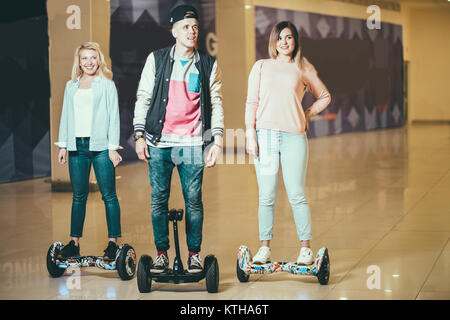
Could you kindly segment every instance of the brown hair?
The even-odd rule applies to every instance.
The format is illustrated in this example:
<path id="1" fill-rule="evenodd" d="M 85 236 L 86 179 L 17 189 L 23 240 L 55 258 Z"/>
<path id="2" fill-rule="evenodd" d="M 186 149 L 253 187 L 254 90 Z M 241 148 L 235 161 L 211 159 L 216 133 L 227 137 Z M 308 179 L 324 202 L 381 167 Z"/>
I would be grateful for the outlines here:
<path id="1" fill-rule="evenodd" d="M 274 26 L 270 34 L 269 40 L 268 51 L 270 58 L 276 59 L 278 55 L 277 46 L 277 42 L 279 37 L 282 30 L 286 28 L 290 29 L 292 34 L 294 38 L 295 45 L 294 50 L 291 58 L 298 63 L 299 68 L 302 69 L 308 65 L 310 65 L 309 61 L 304 57 L 301 48 L 299 38 L 299 34 L 294 24 L 289 21 L 281 21 Z"/>

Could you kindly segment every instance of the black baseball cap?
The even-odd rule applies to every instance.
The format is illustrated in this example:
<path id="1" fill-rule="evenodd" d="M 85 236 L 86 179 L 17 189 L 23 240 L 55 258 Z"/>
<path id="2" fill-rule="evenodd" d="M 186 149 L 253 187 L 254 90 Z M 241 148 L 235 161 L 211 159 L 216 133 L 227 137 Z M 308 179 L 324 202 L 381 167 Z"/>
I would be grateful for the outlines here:
<path id="1" fill-rule="evenodd" d="M 181 5 L 176 7 L 171 11 L 170 18 L 170 24 L 172 25 L 178 21 L 182 20 L 186 18 L 194 18 L 198 20 L 199 20 L 199 18 L 197 10 L 193 6 L 189 5 Z"/>

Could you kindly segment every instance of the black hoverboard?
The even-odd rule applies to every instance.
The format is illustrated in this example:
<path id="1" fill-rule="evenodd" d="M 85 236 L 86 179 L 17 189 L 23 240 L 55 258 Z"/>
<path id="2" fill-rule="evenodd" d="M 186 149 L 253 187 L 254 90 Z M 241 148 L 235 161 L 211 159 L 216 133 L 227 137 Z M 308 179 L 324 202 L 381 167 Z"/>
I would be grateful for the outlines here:
<path id="1" fill-rule="evenodd" d="M 147 293 L 151 291 L 151 286 L 152 280 L 156 282 L 177 284 L 182 283 L 191 283 L 198 282 L 205 278 L 206 278 L 206 288 L 209 293 L 214 293 L 218 292 L 219 282 L 219 268 L 217 258 L 213 255 L 207 255 L 204 260 L 203 271 L 196 273 L 190 273 L 184 269 L 180 256 L 180 252 L 178 236 L 178 227 L 177 222 L 182 220 L 183 216 L 183 209 L 173 209 L 168 212 L 168 219 L 173 222 L 174 237 L 176 253 L 176 256 L 173 263 L 173 268 L 169 268 L 161 273 L 152 273 L 153 259 L 148 255 L 142 255 L 139 260 L 137 272 L 137 280 L 138 288 L 141 293 Z"/>

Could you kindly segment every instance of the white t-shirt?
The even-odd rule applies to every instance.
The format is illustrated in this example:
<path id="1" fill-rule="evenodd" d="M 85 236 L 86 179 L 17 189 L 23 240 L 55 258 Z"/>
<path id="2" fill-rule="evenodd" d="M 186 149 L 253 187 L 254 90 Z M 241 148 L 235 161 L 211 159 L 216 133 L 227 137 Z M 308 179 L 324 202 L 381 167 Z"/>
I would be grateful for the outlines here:
<path id="1" fill-rule="evenodd" d="M 90 137 L 91 133 L 91 129 L 93 110 L 93 94 L 92 87 L 88 89 L 78 89 L 74 95 L 74 107 L 75 129 L 75 137 Z"/>

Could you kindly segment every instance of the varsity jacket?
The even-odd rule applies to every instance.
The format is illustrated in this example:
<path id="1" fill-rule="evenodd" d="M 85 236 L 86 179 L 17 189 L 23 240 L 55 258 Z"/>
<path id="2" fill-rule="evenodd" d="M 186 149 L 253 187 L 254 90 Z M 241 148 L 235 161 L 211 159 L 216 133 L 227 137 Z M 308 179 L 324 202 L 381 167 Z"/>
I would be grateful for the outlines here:
<path id="1" fill-rule="evenodd" d="M 154 145 L 160 141 L 164 124 L 165 114 L 169 91 L 169 86 L 174 59 L 175 44 L 174 46 L 151 52 L 147 59 L 142 73 L 137 92 L 137 100 L 135 106 L 133 123 L 135 132 L 145 132 L 147 141 Z M 210 143 L 215 135 L 223 135 L 223 115 L 221 85 L 221 72 L 217 64 L 216 59 L 205 53 L 195 50 L 194 55 L 194 63 L 199 72 L 200 84 L 200 101 L 203 145 Z"/>

